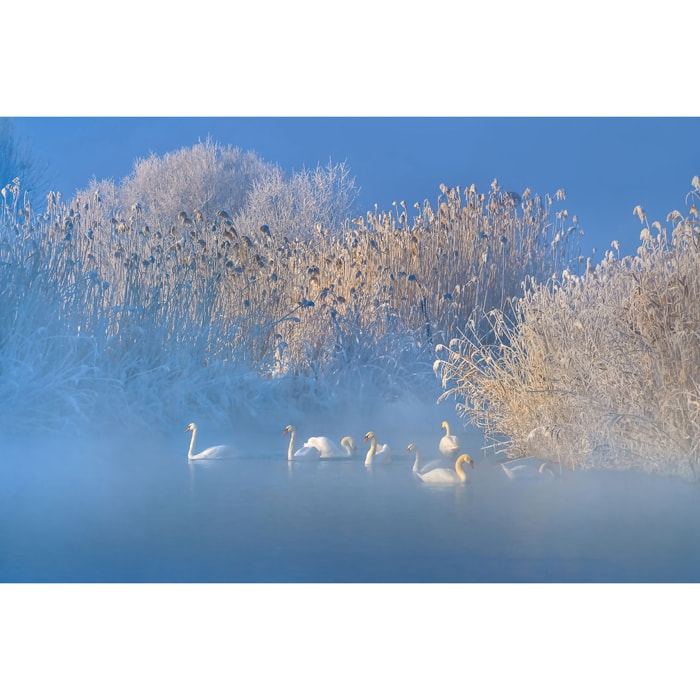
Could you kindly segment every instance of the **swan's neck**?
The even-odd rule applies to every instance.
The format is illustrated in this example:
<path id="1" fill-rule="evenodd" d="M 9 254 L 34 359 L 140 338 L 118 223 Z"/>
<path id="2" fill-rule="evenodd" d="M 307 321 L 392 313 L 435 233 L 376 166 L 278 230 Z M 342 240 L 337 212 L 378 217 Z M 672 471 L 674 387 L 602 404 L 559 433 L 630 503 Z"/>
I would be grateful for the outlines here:
<path id="1" fill-rule="evenodd" d="M 446 437 L 450 437 L 451 435 L 449 424 L 446 422 L 445 421 L 444 425 L 446 432 L 445 438 Z"/>
<path id="2" fill-rule="evenodd" d="M 376 451 L 377 443 L 376 437 L 373 436 L 370 440 L 370 447 L 365 458 L 364 462 L 365 466 L 369 467 L 373 465 L 374 457 Z"/>
<path id="3" fill-rule="evenodd" d="M 376 453 L 377 444 L 377 440 L 376 437 L 372 437 L 370 443 L 370 448 L 368 452 L 368 457 L 373 458 Z"/>
<path id="4" fill-rule="evenodd" d="M 188 453 L 188 458 L 192 458 L 194 454 L 195 442 L 197 429 L 195 428 L 191 429 L 192 434 Z"/>
<path id="5" fill-rule="evenodd" d="M 464 460 L 462 456 L 456 461 L 455 468 L 456 472 L 459 478 L 462 482 L 466 481 L 467 477 L 461 465 L 467 460 Z"/>
<path id="6" fill-rule="evenodd" d="M 294 445 L 296 432 L 293 428 L 290 432 L 290 440 L 288 450 L 288 460 L 293 460 L 294 452 Z"/>
<path id="7" fill-rule="evenodd" d="M 414 448 L 415 457 L 414 462 L 412 469 L 413 472 L 418 472 L 419 468 L 420 458 L 421 458 L 420 451 L 416 448 Z"/>

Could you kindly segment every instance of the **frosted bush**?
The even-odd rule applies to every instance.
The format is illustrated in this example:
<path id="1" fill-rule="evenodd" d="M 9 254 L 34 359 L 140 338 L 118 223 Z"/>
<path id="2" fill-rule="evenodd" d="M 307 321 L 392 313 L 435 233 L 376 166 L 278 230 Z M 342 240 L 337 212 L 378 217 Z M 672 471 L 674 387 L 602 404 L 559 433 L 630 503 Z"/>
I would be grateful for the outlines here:
<path id="1" fill-rule="evenodd" d="M 230 188 L 234 166 L 246 160 L 240 152 L 205 144 L 141 162 L 123 183 L 93 183 L 69 202 L 50 192 L 44 213 L 36 213 L 16 182 L 4 190 L 0 223 L 0 396 L 0 415 L 15 418 L 15 426 L 81 425 L 111 422 L 167 426 L 196 414 L 234 421 L 272 410 L 327 409 L 351 396 L 361 402 L 415 395 L 434 400 L 437 388 L 431 369 L 434 345 L 470 319 L 479 326 L 488 307 L 505 304 L 525 270 L 541 280 L 572 253 L 579 232 L 558 215 L 552 222 L 552 199 L 503 192 L 495 181 L 488 196 L 444 187 L 436 208 L 424 203 L 410 222 L 406 208 L 347 219 L 356 186 L 344 165 L 322 167 L 287 177 L 277 168 L 263 167 L 258 175 L 240 176 L 250 187 Z"/>

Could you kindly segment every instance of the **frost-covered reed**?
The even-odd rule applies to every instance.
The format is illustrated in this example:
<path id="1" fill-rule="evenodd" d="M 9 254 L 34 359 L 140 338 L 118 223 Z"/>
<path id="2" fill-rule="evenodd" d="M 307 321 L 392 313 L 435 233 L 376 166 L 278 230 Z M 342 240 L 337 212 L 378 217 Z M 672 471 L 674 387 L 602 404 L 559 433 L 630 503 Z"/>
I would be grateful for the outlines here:
<path id="1" fill-rule="evenodd" d="M 423 392 L 434 399 L 437 389 L 432 369 L 435 343 L 451 337 L 470 320 L 478 328 L 488 307 L 504 305 L 526 273 L 541 280 L 572 259 L 579 230 L 567 224 L 565 210 L 552 214 L 553 199 L 504 192 L 495 181 L 488 195 L 442 186 L 437 205 L 416 205 L 412 219 L 404 203 L 389 212 L 374 211 L 350 220 L 348 213 L 357 190 L 345 167 L 331 164 L 287 177 L 255 156 L 207 143 L 166 156 L 140 161 L 121 185 L 95 181 L 68 202 L 51 192 L 44 212 L 37 213 L 16 181 L 4 188 L 0 221 L 0 371 L 1 413 L 18 423 L 60 427 L 101 420 L 165 425 L 195 415 L 230 420 L 275 406 L 319 407 L 351 397 L 356 402 Z"/>
<path id="2" fill-rule="evenodd" d="M 546 283 L 528 282 L 521 297 L 507 309 L 490 312 L 490 334 L 479 333 L 473 325 L 439 350 L 438 366 L 446 396 L 457 396 L 462 414 L 484 429 L 494 444 L 514 457 L 535 456 L 567 464 L 614 468 L 640 468 L 650 472 L 672 473 L 696 480 L 700 474 L 700 215 L 700 180 L 696 177 L 688 197 L 689 211 L 686 217 L 676 210 L 668 215 L 671 233 L 658 220 L 650 224 L 640 207 L 634 209 L 644 226 L 636 255 L 620 259 L 615 241 L 599 265 L 580 276 L 567 271 Z"/>

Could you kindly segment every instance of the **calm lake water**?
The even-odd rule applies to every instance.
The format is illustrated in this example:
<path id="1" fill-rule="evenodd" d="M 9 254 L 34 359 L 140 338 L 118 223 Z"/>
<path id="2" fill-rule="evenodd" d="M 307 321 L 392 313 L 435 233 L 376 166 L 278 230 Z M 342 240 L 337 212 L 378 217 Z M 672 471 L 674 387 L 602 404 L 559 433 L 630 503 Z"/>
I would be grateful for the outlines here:
<path id="1" fill-rule="evenodd" d="M 265 438 L 264 456 L 244 456 L 232 462 L 188 463 L 185 457 L 189 436 L 178 435 L 136 442 L 127 437 L 98 441 L 8 441 L 3 447 L 0 468 L 0 582 L 696 582 L 700 580 L 700 486 L 673 479 L 626 472 L 566 472 L 555 478 L 510 481 L 493 459 L 482 458 L 478 444 L 468 448 L 477 461 L 468 483 L 456 486 L 430 486 L 419 482 L 411 472 L 412 458 L 404 455 L 406 442 L 396 443 L 393 464 L 369 469 L 360 460 L 287 465 L 286 440 L 277 434 Z M 426 460 L 432 457 L 427 435 L 422 437 Z M 200 435 L 199 448 L 219 442 Z"/>

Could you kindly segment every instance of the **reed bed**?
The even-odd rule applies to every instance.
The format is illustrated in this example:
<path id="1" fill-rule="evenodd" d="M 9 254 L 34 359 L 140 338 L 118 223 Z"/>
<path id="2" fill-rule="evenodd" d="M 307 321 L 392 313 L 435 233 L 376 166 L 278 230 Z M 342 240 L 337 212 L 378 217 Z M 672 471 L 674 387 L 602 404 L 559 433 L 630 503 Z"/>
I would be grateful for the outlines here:
<path id="1" fill-rule="evenodd" d="M 205 143 L 169 156 L 140 161 L 124 183 L 94 182 L 68 202 L 51 192 L 44 211 L 37 213 L 16 179 L 2 190 L 0 221 L 0 370 L 1 414 L 18 424 L 62 427 L 103 420 L 167 425 L 193 413 L 227 421 L 279 406 L 287 410 L 326 407 L 351 396 L 356 401 L 417 395 L 435 398 L 437 388 L 432 368 L 435 345 L 469 323 L 481 329 L 487 308 L 505 305 L 525 273 L 542 280 L 563 264 L 576 265 L 579 233 L 575 220 L 570 226 L 565 210 L 552 211 L 564 192 L 552 198 L 504 192 L 495 181 L 488 194 L 442 186 L 436 206 L 415 204 L 412 218 L 403 202 L 390 212 L 374 211 L 353 219 L 348 216 L 356 191 L 346 167 L 331 164 L 285 178 L 278 168 L 265 165 L 253 155 Z"/>
<path id="2" fill-rule="evenodd" d="M 620 258 L 614 242 L 601 263 L 581 276 L 566 271 L 546 283 L 527 282 L 521 296 L 506 308 L 489 313 L 489 336 L 470 324 L 463 333 L 438 349 L 440 359 L 436 363 L 447 396 L 457 397 L 461 414 L 484 429 L 493 446 L 513 457 L 536 456 L 573 467 L 636 468 L 655 473 L 672 473 L 696 481 L 700 473 L 700 305 L 700 219 L 697 206 L 700 199 L 700 180 L 694 177 L 687 217 L 674 210 L 667 217 L 671 232 L 657 220 L 650 224 L 640 207 L 634 209 L 643 224 L 637 255 Z"/>

